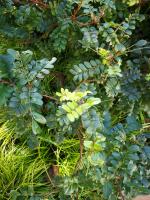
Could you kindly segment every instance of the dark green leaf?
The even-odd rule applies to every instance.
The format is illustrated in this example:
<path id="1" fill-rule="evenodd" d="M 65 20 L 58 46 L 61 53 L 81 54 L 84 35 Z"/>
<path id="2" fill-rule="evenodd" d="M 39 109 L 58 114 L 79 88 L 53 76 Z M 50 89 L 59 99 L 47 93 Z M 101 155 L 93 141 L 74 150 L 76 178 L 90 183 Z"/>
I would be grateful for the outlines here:
<path id="1" fill-rule="evenodd" d="M 41 129 L 38 123 L 33 119 L 32 122 L 32 130 L 35 135 L 40 134 L 41 133 Z"/>
<path id="2" fill-rule="evenodd" d="M 139 40 L 135 45 L 138 47 L 142 47 L 146 45 L 147 43 L 147 41 L 145 40 Z"/>
<path id="3" fill-rule="evenodd" d="M 44 116 L 36 112 L 32 112 L 33 118 L 38 122 L 42 124 L 46 124 L 46 120 Z"/>
<path id="4" fill-rule="evenodd" d="M 108 200 L 112 192 L 112 184 L 110 182 L 106 182 L 103 186 L 103 195 L 106 200 Z"/>

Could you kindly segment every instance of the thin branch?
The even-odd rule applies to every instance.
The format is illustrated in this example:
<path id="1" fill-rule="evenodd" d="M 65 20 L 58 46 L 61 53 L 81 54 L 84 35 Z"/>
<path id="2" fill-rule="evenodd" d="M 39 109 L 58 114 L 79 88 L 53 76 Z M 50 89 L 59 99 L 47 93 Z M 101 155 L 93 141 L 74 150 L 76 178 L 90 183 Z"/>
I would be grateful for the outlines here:
<path id="1" fill-rule="evenodd" d="M 80 158 L 79 163 L 83 162 L 82 161 L 83 149 L 83 144 L 84 142 L 82 134 L 79 132 L 78 135 L 78 137 L 80 141 Z"/>
<path id="2" fill-rule="evenodd" d="M 80 142 L 80 157 L 77 163 L 75 168 L 75 172 L 76 172 L 82 162 L 83 155 L 84 145 L 84 140 L 83 135 L 80 129 L 79 129 L 78 133 L 77 131 L 78 138 Z"/>
<path id="3" fill-rule="evenodd" d="M 30 0 L 30 4 L 31 3 L 40 7 L 44 9 L 48 9 L 49 7 L 49 5 L 45 3 L 40 0 Z"/>
<path id="4" fill-rule="evenodd" d="M 126 200 L 124 193 L 122 191 L 120 186 L 118 185 L 117 184 L 118 190 L 119 195 L 121 199 L 122 200 Z"/>
<path id="5" fill-rule="evenodd" d="M 121 200 L 125 200 L 125 197 L 122 191 L 120 191 L 120 194 Z"/>
<path id="6" fill-rule="evenodd" d="M 77 15 L 80 10 L 82 6 L 83 0 L 81 0 L 77 7 L 78 8 L 75 8 L 71 16 L 72 21 L 76 21 Z"/>
<path id="7" fill-rule="evenodd" d="M 15 84 L 9 81 L 5 80 L 0 80 L 0 84 L 5 84 L 11 86 L 11 87 L 15 86 Z M 51 100 L 58 101 L 58 99 L 54 98 L 56 97 L 45 95 L 42 96 L 45 98 Z"/>
<path id="8" fill-rule="evenodd" d="M 58 101 L 58 99 L 54 98 L 56 97 L 45 95 L 42 96 L 45 98 L 51 100 Z"/>
<path id="9" fill-rule="evenodd" d="M 82 6 L 83 0 L 81 0 L 80 3 L 77 8 L 73 14 L 74 14 L 75 17 L 79 11 L 80 10 Z"/>
<path id="10" fill-rule="evenodd" d="M 10 86 L 14 86 L 15 84 L 9 81 L 5 80 L 0 80 L 0 84 L 5 84 Z"/>

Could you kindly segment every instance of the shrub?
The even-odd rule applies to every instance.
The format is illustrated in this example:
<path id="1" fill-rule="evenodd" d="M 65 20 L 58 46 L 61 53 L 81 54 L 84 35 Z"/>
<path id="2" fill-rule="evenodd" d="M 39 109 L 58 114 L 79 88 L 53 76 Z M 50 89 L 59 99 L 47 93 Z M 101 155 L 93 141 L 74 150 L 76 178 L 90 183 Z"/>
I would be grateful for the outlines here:
<path id="1" fill-rule="evenodd" d="M 150 86 L 149 71 L 150 67 L 149 62 L 150 51 L 148 30 L 149 24 L 149 16 L 146 11 L 150 4 L 145 1 L 131 1 L 99 0 L 91 1 L 87 0 L 67 1 L 32 0 L 28 1 L 10 1 L 1 2 L 0 28 L 2 45 L 0 49 L 0 86 L 1 96 L 0 103 L 1 109 L 5 111 L 1 113 L 1 123 L 8 121 L 14 124 L 15 137 L 19 140 L 19 145 L 23 142 L 31 148 L 37 150 L 42 143 L 45 152 L 50 151 L 48 158 L 51 171 L 55 168 L 59 169 L 56 174 L 52 172 L 52 188 L 56 190 L 54 195 L 49 195 L 49 198 L 60 199 L 129 199 L 136 194 L 149 193 L 150 186 L 149 181 L 149 118 L 150 114 L 149 97 Z"/>

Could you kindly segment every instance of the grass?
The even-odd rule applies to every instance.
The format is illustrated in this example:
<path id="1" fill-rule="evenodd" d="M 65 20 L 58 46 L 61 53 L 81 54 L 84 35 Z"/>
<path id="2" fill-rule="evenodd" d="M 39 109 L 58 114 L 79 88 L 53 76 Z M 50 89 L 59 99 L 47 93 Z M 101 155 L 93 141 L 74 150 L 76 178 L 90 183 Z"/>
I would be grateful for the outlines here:
<path id="1" fill-rule="evenodd" d="M 42 176 L 46 171 L 48 166 L 45 164 L 45 160 L 42 159 L 38 156 L 30 149 L 24 145 L 19 145 L 15 144 L 15 140 L 12 139 L 14 135 L 13 127 L 9 123 L 9 122 L 4 123 L 0 128 L 0 199 L 4 199 L 3 200 L 7 199 L 12 199 L 12 195 L 18 196 L 18 199 L 23 197 L 23 199 L 25 199 L 33 195 L 42 195 L 42 194 L 46 195 L 51 192 L 50 187 L 47 182 L 44 181 Z"/>
<path id="2" fill-rule="evenodd" d="M 54 142 L 49 138 L 42 141 L 42 138 L 40 138 L 41 142 L 36 150 L 32 150 L 26 146 L 25 142 L 23 143 L 17 142 L 15 138 L 15 122 L 11 121 L 7 121 L 0 126 L 0 200 L 19 199 L 28 199 L 32 196 L 36 197 L 37 196 L 43 199 L 55 195 L 55 191 L 51 191 L 54 189 L 52 182 L 47 179 L 48 175 L 48 168 L 54 164 L 56 164 L 59 168 L 59 177 L 68 176 L 73 174 L 80 156 L 79 140 L 75 138 L 69 139 L 65 139 L 62 143 L 58 144 Z M 49 154 L 49 150 L 51 145 L 55 146 L 55 150 Z M 53 158 L 52 160 L 51 154 L 53 154 Z"/>

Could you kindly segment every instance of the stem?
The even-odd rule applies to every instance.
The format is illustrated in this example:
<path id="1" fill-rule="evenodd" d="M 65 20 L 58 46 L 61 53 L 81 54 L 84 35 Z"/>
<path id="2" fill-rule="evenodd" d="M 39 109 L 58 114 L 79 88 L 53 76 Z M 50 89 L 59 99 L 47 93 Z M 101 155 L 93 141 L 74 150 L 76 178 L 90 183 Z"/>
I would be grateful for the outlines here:
<path id="1" fill-rule="evenodd" d="M 74 13 L 74 16 L 76 16 L 79 11 L 80 10 L 82 6 L 83 0 L 81 0 L 79 5 L 78 6 L 78 7 Z"/>
<path id="2" fill-rule="evenodd" d="M 31 3 L 37 5 L 42 8 L 45 9 L 49 8 L 48 4 L 45 3 L 40 0 L 30 0 Z"/>
<path id="3" fill-rule="evenodd" d="M 125 200 L 125 197 L 121 190 L 119 190 L 120 195 L 121 199 L 121 200 Z"/>
<path id="4" fill-rule="evenodd" d="M 71 16 L 71 20 L 75 22 L 77 17 L 77 14 L 80 10 L 82 6 L 83 0 L 81 0 L 77 7 L 78 8 L 75 8 Z"/>
<path id="5" fill-rule="evenodd" d="M 126 54 L 127 53 L 133 52 L 139 50 L 150 49 L 150 47 L 145 47 L 141 48 L 138 48 L 126 51 L 124 53 L 120 54 L 121 56 Z"/>
<path id="6" fill-rule="evenodd" d="M 0 84 L 6 84 L 12 86 L 16 85 L 15 84 L 9 81 L 5 80 L 0 80 Z"/>
<path id="7" fill-rule="evenodd" d="M 51 100 L 58 101 L 58 99 L 54 98 L 56 97 L 45 95 L 42 96 L 45 98 Z"/>
<path id="8" fill-rule="evenodd" d="M 40 159 L 42 160 L 45 171 L 48 178 L 53 187 L 54 187 L 53 181 L 52 180 L 47 170 L 47 168 L 44 161 L 41 156 L 40 147 L 38 147 L 38 154 Z"/>
<path id="9" fill-rule="evenodd" d="M 82 162 L 83 154 L 83 148 L 84 150 L 83 146 L 84 142 L 83 135 L 80 129 L 77 134 L 78 136 L 78 138 L 80 142 L 80 157 L 77 163 L 75 171 L 76 171 Z"/>

